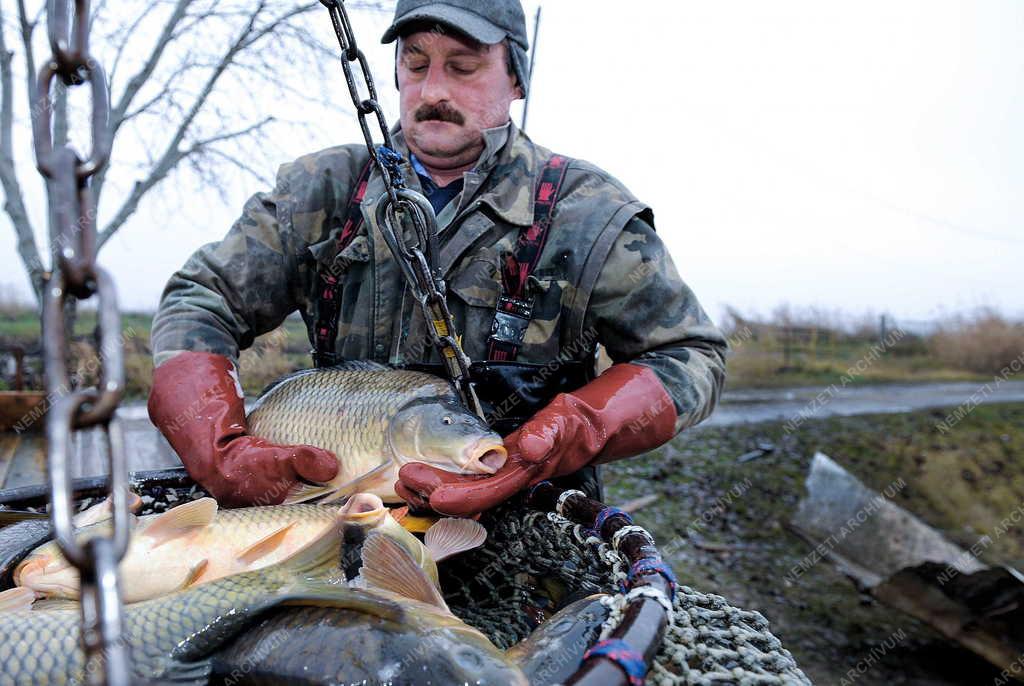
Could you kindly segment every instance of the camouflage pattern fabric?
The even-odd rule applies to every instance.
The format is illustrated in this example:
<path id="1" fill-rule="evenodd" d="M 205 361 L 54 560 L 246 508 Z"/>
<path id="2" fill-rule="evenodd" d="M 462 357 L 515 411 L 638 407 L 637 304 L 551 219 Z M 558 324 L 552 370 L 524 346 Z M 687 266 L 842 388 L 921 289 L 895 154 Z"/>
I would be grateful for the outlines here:
<path id="1" fill-rule="evenodd" d="M 310 328 L 315 320 L 317 269 L 326 269 L 344 282 L 336 351 L 344 357 L 396 364 L 436 360 L 422 317 L 377 227 L 376 211 L 385 187 L 376 171 L 371 175 L 362 208 L 365 222 L 358 236 L 340 253 L 336 244 L 354 182 L 369 157 L 363 145 L 345 145 L 308 155 L 281 167 L 274 191 L 253 196 L 223 241 L 201 247 L 169 281 L 153 326 L 153 349 L 157 365 L 183 350 L 217 353 L 234 358 L 258 336 L 276 328 L 290 314 L 298 310 Z M 545 365 L 556 361 L 592 359 L 597 344 L 604 346 L 613 361 L 641 364 L 655 370 L 676 405 L 677 432 L 700 421 L 714 410 L 724 378 L 726 342 L 681 278 L 653 226 L 653 213 L 614 178 L 587 162 L 574 160 L 568 171 L 544 251 L 529 284 L 536 305 L 518 361 Z M 500 288 L 500 260 L 512 250 L 521 228 L 533 223 L 533 182 L 551 153 L 510 124 L 485 131 L 486 147 L 476 168 L 465 175 L 465 189 L 440 215 L 440 261 L 449 286 L 449 302 L 465 351 L 474 359 L 485 359 L 491 323 Z M 402 169 L 411 188 L 420 190 L 417 176 L 407 161 Z M 409 158 L 400 129 L 395 128 L 395 145 Z"/>

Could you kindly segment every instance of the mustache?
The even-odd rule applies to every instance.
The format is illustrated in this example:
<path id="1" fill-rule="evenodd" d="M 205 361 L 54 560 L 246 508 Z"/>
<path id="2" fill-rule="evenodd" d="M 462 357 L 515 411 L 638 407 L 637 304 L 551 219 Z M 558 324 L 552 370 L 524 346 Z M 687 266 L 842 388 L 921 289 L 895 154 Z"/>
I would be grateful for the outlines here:
<path id="1" fill-rule="evenodd" d="M 423 105 L 415 112 L 415 120 L 418 122 L 429 121 L 433 120 L 452 123 L 460 126 L 465 124 L 465 120 L 462 114 L 444 103 L 440 103 L 436 105 Z"/>

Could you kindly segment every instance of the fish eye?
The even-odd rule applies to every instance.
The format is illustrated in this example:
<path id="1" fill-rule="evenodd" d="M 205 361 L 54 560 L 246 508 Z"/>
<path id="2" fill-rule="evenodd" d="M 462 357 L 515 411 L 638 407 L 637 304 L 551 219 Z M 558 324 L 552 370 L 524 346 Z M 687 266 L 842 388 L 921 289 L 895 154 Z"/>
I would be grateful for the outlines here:
<path id="1" fill-rule="evenodd" d="M 442 419 L 442 423 L 446 425 L 450 425 L 454 424 L 454 419 L 450 416 L 444 416 Z"/>

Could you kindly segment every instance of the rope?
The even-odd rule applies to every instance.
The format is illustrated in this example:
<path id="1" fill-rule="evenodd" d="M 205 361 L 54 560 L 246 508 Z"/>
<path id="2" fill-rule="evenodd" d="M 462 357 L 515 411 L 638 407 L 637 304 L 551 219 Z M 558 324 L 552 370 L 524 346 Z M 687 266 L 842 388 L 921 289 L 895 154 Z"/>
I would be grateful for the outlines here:
<path id="1" fill-rule="evenodd" d="M 510 504 L 496 510 L 483 522 L 490 532 L 484 546 L 447 562 L 442 576 L 446 599 L 453 612 L 489 636 L 499 648 L 508 648 L 529 635 L 536 626 L 538 609 L 545 617 L 575 599 L 602 592 L 601 603 L 609 610 L 600 638 L 606 640 L 623 619 L 623 609 L 630 600 L 643 596 L 671 605 L 673 621 L 645 681 L 652 686 L 809 686 L 809 682 L 759 613 L 733 607 L 719 596 L 701 593 L 685 585 L 678 585 L 672 601 L 649 586 L 640 586 L 622 594 L 618 587 L 630 579 L 627 559 L 587 529 L 553 513 L 527 511 Z M 557 597 L 539 589 L 552 585 L 565 588 L 563 597 Z"/>
<path id="2" fill-rule="evenodd" d="M 621 639 L 609 639 L 600 641 L 587 651 L 584 656 L 584 660 L 601 655 L 612 661 L 625 672 L 632 686 L 643 686 L 647 672 L 647 668 L 642 655 Z"/>

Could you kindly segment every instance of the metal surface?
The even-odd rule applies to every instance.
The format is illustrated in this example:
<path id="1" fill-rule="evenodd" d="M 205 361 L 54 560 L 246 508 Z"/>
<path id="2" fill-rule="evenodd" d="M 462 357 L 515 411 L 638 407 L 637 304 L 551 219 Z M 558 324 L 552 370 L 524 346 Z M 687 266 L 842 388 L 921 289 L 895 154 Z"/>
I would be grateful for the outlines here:
<path id="1" fill-rule="evenodd" d="M 47 458 L 50 483 L 51 516 L 56 539 L 64 555 L 81 575 L 82 639 L 89 683 L 129 684 L 128 648 L 122 641 L 122 611 L 117 582 L 117 565 L 128 545 L 127 473 L 122 433 L 114 415 L 125 389 L 120 319 L 113 282 L 109 275 L 96 265 L 95 211 L 89 179 L 106 166 L 110 152 L 109 105 L 105 73 L 88 51 L 89 0 L 76 0 L 70 14 L 68 0 L 52 0 L 48 5 L 48 32 L 52 53 L 39 72 L 32 124 L 38 171 L 48 179 L 52 209 L 52 251 L 57 268 L 46 281 L 43 310 L 44 365 L 47 396 L 53 404 L 46 416 Z M 74 539 L 71 458 L 76 430 L 95 427 L 105 435 L 113 506 L 113 529 L 108 537 L 95 537 L 83 546 Z M 98 345 L 102 367 L 98 389 L 75 389 L 66 369 L 70 332 L 66 331 L 65 308 L 70 301 L 87 299 L 98 296 Z M 92 94 L 92 152 L 83 161 L 71 147 L 53 148 L 51 91 L 56 78 L 67 88 L 89 83 Z"/>
<path id="2" fill-rule="evenodd" d="M 542 7 L 540 4 L 536 11 L 534 21 L 533 38 L 531 42 L 531 49 L 529 69 L 529 83 L 532 84 L 537 52 L 542 12 Z M 530 89 L 528 88 L 524 98 L 524 104 L 520 128 L 525 132 L 528 118 L 530 99 Z"/>
<path id="3" fill-rule="evenodd" d="M 328 10 L 342 52 L 341 61 L 347 85 L 371 159 L 383 179 L 385 191 L 378 205 L 377 221 L 381 231 L 413 294 L 423 313 L 431 340 L 463 402 L 470 410 L 484 417 L 470 375 L 470 361 L 455 336 L 452 317 L 445 300 L 446 285 L 439 267 L 436 218 L 429 201 L 420 194 L 407 188 L 400 167 L 401 158 L 395 150 L 388 126 L 377 98 L 377 91 L 365 56 L 358 46 L 342 0 L 319 0 Z M 379 147 L 375 144 L 368 118 L 372 114 L 382 134 L 383 144 Z M 357 64 L 368 96 L 364 99 L 353 64 Z"/>

